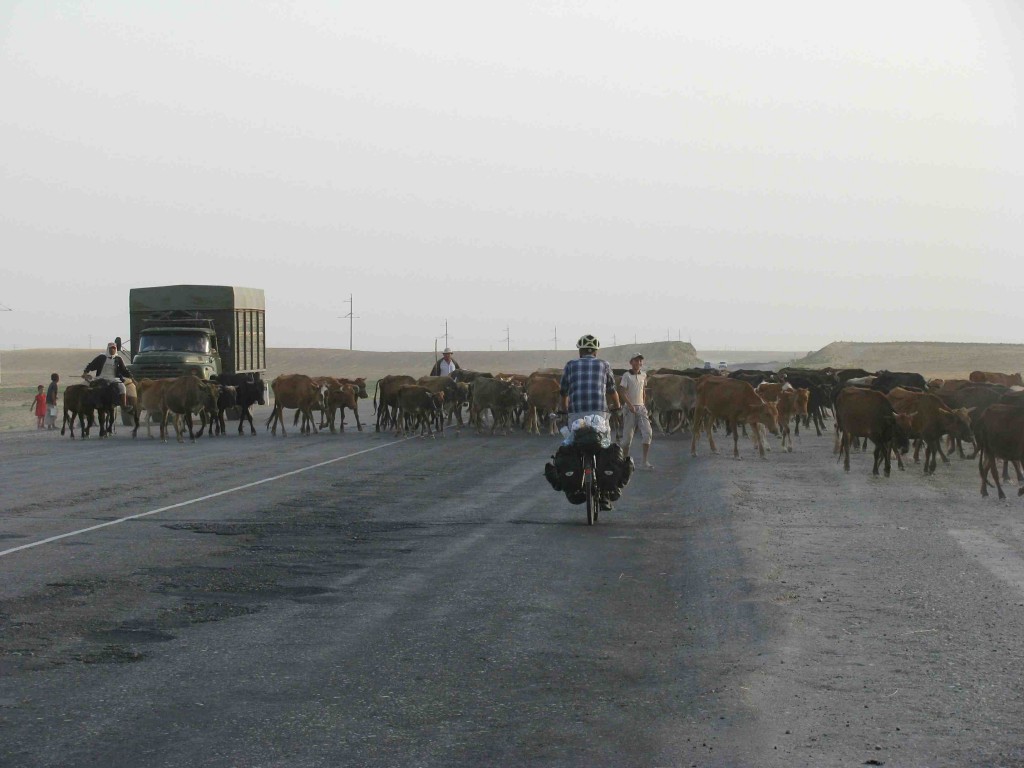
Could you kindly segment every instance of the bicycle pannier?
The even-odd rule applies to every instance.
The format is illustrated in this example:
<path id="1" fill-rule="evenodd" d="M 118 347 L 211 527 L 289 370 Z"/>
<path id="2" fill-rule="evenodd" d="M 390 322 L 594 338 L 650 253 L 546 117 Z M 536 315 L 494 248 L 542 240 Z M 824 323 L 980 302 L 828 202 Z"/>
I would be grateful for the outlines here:
<path id="1" fill-rule="evenodd" d="M 580 490 L 583 486 L 583 476 L 580 455 L 576 449 L 571 446 L 560 446 L 554 457 L 554 467 L 557 472 L 560 485 L 560 489 L 568 493 Z"/>
<path id="2" fill-rule="evenodd" d="M 633 469 L 632 458 L 623 458 L 621 447 L 617 444 L 613 444 L 608 447 L 599 451 L 596 457 L 596 465 L 598 485 L 601 490 L 609 492 L 618 492 L 629 482 Z"/>

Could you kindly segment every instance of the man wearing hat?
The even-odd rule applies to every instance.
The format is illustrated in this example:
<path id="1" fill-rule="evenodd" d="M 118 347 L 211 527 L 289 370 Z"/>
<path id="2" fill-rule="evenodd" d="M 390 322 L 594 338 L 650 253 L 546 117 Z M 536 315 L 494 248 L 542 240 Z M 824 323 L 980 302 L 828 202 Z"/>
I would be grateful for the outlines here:
<path id="1" fill-rule="evenodd" d="M 111 342 L 107 345 L 106 354 L 101 354 L 94 358 L 86 367 L 83 372 L 83 377 L 88 381 L 92 380 L 90 373 L 95 372 L 97 379 L 117 384 L 120 399 L 118 403 L 122 408 L 127 407 L 127 398 L 125 380 L 132 378 L 122 358 L 118 354 L 118 350 L 115 342 Z"/>
<path id="2" fill-rule="evenodd" d="M 640 430 L 642 442 L 642 462 L 639 467 L 645 470 L 652 470 L 654 466 L 649 463 L 649 451 L 653 436 L 653 432 L 645 402 L 647 375 L 641 368 L 644 358 L 642 354 L 636 353 L 630 359 L 630 370 L 623 374 L 620 381 L 624 399 L 623 432 L 624 436 L 623 451 L 624 456 L 628 456 L 635 431 Z"/>
<path id="3" fill-rule="evenodd" d="M 452 350 L 446 347 L 443 351 L 441 359 L 436 361 L 429 375 L 432 376 L 449 376 L 455 370 L 460 369 L 460 365 L 452 358 Z"/>

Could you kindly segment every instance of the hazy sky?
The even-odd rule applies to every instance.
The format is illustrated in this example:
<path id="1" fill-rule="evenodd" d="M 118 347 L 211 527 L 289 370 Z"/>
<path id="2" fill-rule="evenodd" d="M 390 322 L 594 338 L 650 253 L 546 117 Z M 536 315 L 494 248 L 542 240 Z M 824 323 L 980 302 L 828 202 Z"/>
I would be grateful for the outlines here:
<path id="1" fill-rule="evenodd" d="M 128 288 L 181 283 L 231 284 L 265 288 L 269 346 L 349 346 L 348 295 L 355 304 L 355 348 L 430 350 L 447 325 L 455 349 L 547 348 L 568 348 L 582 332 L 596 333 L 605 344 L 683 338 L 699 348 L 811 350 L 836 340 L 1022 341 L 1024 310 L 1019 279 L 1024 191 L 1024 4 L 991 0 L 641 2 L 230 2 L 0 2 L 0 305 L 0 348 L 85 346 L 128 333 Z"/>

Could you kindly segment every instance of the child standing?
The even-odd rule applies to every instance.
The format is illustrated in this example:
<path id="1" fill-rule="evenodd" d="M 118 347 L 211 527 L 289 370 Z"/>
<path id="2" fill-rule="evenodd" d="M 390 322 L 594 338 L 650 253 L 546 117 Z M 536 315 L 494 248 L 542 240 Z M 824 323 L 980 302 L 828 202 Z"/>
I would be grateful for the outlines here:
<path id="1" fill-rule="evenodd" d="M 47 429 L 57 429 L 55 422 L 57 412 L 58 390 L 59 375 L 56 373 L 52 373 L 50 378 L 51 380 L 46 392 L 47 414 Z"/>
<path id="2" fill-rule="evenodd" d="M 43 385 L 38 385 L 37 389 L 37 393 L 34 398 L 29 410 L 33 410 L 37 419 L 37 429 L 44 429 L 44 420 L 47 411 L 46 402 L 46 397 Z"/>

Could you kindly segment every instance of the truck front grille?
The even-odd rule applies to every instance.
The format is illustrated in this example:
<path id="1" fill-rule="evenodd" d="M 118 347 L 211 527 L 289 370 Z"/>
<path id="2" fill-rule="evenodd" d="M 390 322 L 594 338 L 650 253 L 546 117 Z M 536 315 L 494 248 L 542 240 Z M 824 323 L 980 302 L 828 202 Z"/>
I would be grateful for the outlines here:
<path id="1" fill-rule="evenodd" d="M 186 374 L 195 369 L 202 369 L 198 366 L 191 366 L 150 364 L 145 366 L 131 366 L 130 370 L 135 378 L 140 379 L 148 378 L 152 379 L 175 378 Z"/>

